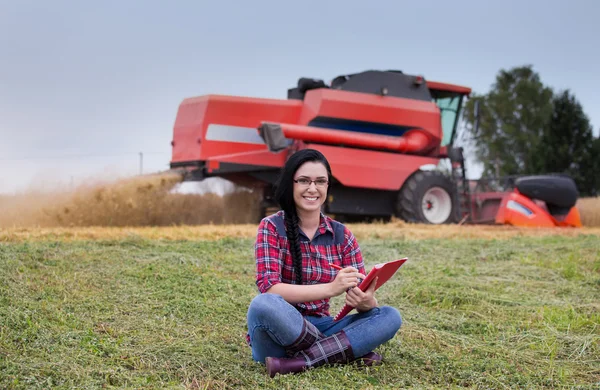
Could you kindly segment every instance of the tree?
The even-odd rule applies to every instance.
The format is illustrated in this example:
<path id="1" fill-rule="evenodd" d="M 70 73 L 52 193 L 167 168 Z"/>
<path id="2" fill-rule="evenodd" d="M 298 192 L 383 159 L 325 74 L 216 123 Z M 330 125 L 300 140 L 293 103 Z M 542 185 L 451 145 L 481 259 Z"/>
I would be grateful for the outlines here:
<path id="1" fill-rule="evenodd" d="M 581 194 L 585 196 L 593 193 L 599 186 L 597 165 L 593 148 L 597 147 L 598 141 L 594 139 L 593 130 L 588 118 L 585 114 L 581 105 L 567 89 L 552 99 L 553 110 L 550 122 L 546 127 L 536 152 L 537 166 L 531 173 L 564 173 L 569 175 L 574 179 Z"/>
<path id="2" fill-rule="evenodd" d="M 476 157 L 483 165 L 483 176 L 497 176 L 527 174 L 537 170 L 540 159 L 530 151 L 539 149 L 539 143 L 552 114 L 552 90 L 543 85 L 538 74 L 529 65 L 500 71 L 490 92 L 484 95 L 475 95 L 466 103 L 464 115 L 466 122 L 466 130 L 472 135 Z M 479 102 L 479 127 L 474 128 L 475 114 L 474 109 L 476 100 Z"/>
<path id="3" fill-rule="evenodd" d="M 594 139 L 592 147 L 592 151 L 591 153 L 593 157 L 593 164 L 592 175 L 595 179 L 596 184 L 594 189 L 590 193 L 591 196 L 600 196 L 600 158 L 597 157 L 600 156 L 600 133 L 599 136 Z"/>
<path id="4" fill-rule="evenodd" d="M 470 143 L 474 150 L 474 155 L 483 165 L 483 176 L 493 176 L 565 173 L 573 177 L 582 196 L 595 195 L 600 193 L 600 160 L 596 156 L 600 156 L 600 137 L 594 137 L 591 125 L 581 105 L 568 89 L 555 96 L 552 90 L 541 82 L 539 75 L 533 71 L 530 65 L 500 71 L 490 91 L 483 95 L 473 95 L 466 105 L 464 111 L 465 133 L 471 136 Z M 475 126 L 475 106 L 477 102 L 479 106 L 478 126 Z"/>

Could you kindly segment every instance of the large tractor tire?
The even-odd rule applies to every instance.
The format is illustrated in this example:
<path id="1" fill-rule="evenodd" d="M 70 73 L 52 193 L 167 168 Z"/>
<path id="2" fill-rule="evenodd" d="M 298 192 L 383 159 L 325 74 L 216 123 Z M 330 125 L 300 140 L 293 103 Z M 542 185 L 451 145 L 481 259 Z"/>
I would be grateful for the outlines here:
<path id="1" fill-rule="evenodd" d="M 405 183 L 399 192 L 396 207 L 396 215 L 408 222 L 432 224 L 446 224 L 458 222 L 457 202 L 455 186 L 451 178 L 438 171 L 419 171 L 409 178 Z"/>

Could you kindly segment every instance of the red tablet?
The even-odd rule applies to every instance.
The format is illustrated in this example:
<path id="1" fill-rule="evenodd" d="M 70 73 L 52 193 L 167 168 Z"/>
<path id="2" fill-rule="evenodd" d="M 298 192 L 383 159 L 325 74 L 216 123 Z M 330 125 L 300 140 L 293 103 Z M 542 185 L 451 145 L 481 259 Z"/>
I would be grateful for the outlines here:
<path id="1" fill-rule="evenodd" d="M 366 291 L 371 283 L 376 277 L 378 278 L 375 290 L 379 289 L 383 284 L 387 282 L 408 259 L 404 258 L 402 259 L 394 260 L 389 262 L 378 264 L 374 266 L 364 280 L 358 286 L 362 291 Z M 353 308 L 352 306 L 346 304 L 338 313 L 334 318 L 334 321 L 338 321 L 347 315 Z"/>

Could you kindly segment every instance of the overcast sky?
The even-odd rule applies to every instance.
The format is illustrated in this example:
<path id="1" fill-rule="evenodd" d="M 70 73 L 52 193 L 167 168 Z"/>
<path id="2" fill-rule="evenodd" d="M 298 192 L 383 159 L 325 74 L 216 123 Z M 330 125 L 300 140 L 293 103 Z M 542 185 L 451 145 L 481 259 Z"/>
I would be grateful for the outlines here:
<path id="1" fill-rule="evenodd" d="M 139 152 L 143 152 L 143 172 L 168 169 L 173 124 L 179 103 L 187 97 L 213 93 L 279 98 L 303 76 L 329 80 L 338 75 L 370 69 L 398 69 L 430 79 L 469 86 L 479 93 L 487 92 L 499 70 L 531 63 L 545 82 L 557 90 L 568 88 L 577 96 L 597 132 L 600 125 L 600 57 L 597 26 L 600 2 L 594 0 L 446 1 L 362 1 L 188 1 L 113 0 L 93 1 L 0 0 L 0 192 L 21 191 L 34 184 L 77 183 L 85 177 L 135 174 L 140 168 Z"/>

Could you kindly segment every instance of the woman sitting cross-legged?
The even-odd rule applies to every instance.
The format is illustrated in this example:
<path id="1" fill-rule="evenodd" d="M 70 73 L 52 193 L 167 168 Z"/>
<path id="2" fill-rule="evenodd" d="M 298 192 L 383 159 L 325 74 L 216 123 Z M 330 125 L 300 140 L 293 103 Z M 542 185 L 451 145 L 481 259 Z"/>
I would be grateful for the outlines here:
<path id="1" fill-rule="evenodd" d="M 359 280 L 365 278 L 365 267 L 359 246 L 352 232 L 344 225 L 323 214 L 321 208 L 327 198 L 331 173 L 329 164 L 324 156 L 316 150 L 304 149 L 293 154 L 282 169 L 276 188 L 275 196 L 281 208 L 279 212 L 263 219 L 259 226 L 255 246 L 256 268 L 256 283 L 260 293 L 250 303 L 247 314 L 248 338 L 254 360 L 265 363 L 269 375 L 295 373 L 326 364 L 360 362 L 369 365 L 380 362 L 383 358 L 373 350 L 396 335 L 403 322 L 397 309 L 389 306 L 379 306 L 372 289 L 363 292 L 357 287 Z M 350 314 L 336 322 L 329 314 L 329 299 L 345 293 L 345 302 L 356 308 L 357 314 Z M 343 267 L 338 271 L 330 264 Z"/>

